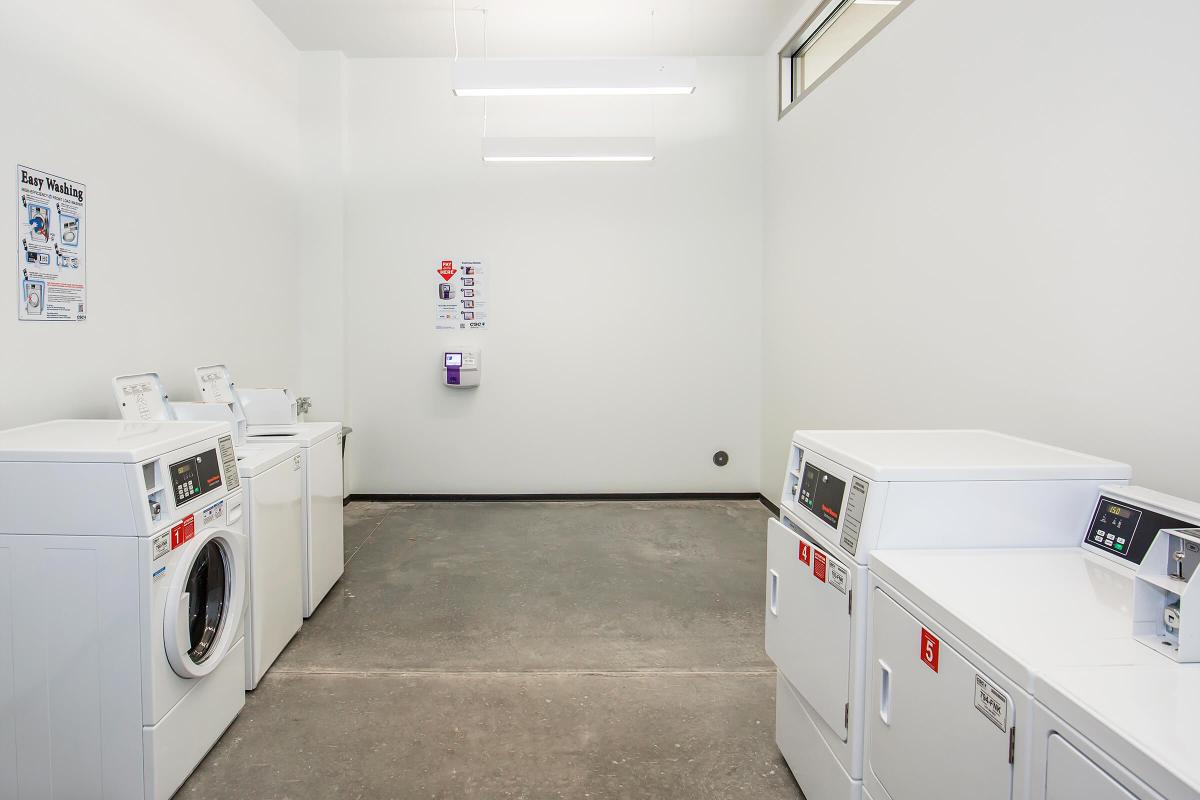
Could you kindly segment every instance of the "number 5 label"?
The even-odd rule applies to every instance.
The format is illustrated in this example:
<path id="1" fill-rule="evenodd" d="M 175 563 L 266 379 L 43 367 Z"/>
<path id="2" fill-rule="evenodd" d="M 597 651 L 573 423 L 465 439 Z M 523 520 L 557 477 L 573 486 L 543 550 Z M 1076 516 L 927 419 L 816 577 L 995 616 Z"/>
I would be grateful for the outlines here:
<path id="1" fill-rule="evenodd" d="M 940 643 L 938 639 L 926 629 L 922 628 L 921 633 L 921 651 L 920 656 L 923 663 L 924 663 L 936 673 L 938 672 L 938 666 Z"/>

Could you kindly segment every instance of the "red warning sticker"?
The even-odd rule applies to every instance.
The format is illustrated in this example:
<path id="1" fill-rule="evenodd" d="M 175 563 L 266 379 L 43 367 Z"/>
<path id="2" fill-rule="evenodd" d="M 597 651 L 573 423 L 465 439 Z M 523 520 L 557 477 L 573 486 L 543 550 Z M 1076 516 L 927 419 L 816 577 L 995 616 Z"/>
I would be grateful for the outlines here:
<path id="1" fill-rule="evenodd" d="M 827 581 L 827 557 L 822 551 L 817 551 L 813 553 L 813 575 L 823 583 Z"/>
<path id="2" fill-rule="evenodd" d="M 194 538 L 195 530 L 194 515 L 190 515 L 182 521 L 171 528 L 171 549 L 173 550 Z"/>
<path id="3" fill-rule="evenodd" d="M 811 564 L 811 556 L 812 550 L 811 545 L 802 540 L 799 543 L 798 560 L 807 565 Z"/>
<path id="4" fill-rule="evenodd" d="M 940 643 L 937 637 L 936 637 L 926 629 L 922 627 L 921 634 L 921 648 L 920 655 L 921 661 L 931 668 L 936 674 L 938 671 Z"/>

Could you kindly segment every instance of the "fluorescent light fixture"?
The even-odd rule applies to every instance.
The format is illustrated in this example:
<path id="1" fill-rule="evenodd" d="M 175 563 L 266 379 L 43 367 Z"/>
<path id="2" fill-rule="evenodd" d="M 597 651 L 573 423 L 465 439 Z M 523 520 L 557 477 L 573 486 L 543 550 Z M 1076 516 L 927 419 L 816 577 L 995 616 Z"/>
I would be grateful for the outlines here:
<path id="1" fill-rule="evenodd" d="M 854 0 L 854 4 L 869 5 L 892 6 L 900 5 L 903 0 Z"/>
<path id="2" fill-rule="evenodd" d="M 625 137 L 614 138 L 512 138 L 489 137 L 484 139 L 482 145 L 483 161 L 491 163 L 607 162 L 651 162 L 655 156 L 655 140 L 651 138 Z"/>
<path id="3" fill-rule="evenodd" d="M 453 91 L 459 96 L 628 95 L 692 94 L 695 89 L 696 60 L 687 58 L 598 58 L 594 59 L 465 59 L 453 62 Z"/>

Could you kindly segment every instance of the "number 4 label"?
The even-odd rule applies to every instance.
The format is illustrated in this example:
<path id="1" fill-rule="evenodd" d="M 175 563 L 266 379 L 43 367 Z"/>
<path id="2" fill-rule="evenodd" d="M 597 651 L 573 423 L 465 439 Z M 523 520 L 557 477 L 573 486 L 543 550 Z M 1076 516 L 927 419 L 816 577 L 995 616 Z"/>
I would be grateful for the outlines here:
<path id="1" fill-rule="evenodd" d="M 921 633 L 921 651 L 920 656 L 923 663 L 924 663 L 936 673 L 938 672 L 938 667 L 940 644 L 939 640 L 931 633 L 926 629 L 922 628 Z"/>
<path id="2" fill-rule="evenodd" d="M 810 565 L 811 555 L 811 545 L 803 541 L 799 541 L 798 559 L 806 565 Z"/>

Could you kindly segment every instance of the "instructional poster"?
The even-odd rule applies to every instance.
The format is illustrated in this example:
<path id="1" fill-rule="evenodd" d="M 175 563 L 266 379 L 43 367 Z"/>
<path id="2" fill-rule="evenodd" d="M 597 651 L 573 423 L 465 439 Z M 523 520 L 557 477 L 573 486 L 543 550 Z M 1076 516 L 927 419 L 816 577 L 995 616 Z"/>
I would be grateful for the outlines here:
<path id="1" fill-rule="evenodd" d="M 488 326 L 488 276 L 486 268 L 481 260 L 442 260 L 436 271 L 436 306 L 435 331 L 486 330 Z"/>
<path id="2" fill-rule="evenodd" d="M 18 320 L 84 321 L 86 316 L 85 217 L 85 184 L 19 165 L 16 170 L 17 198 L 17 267 L 19 290 Z"/>

